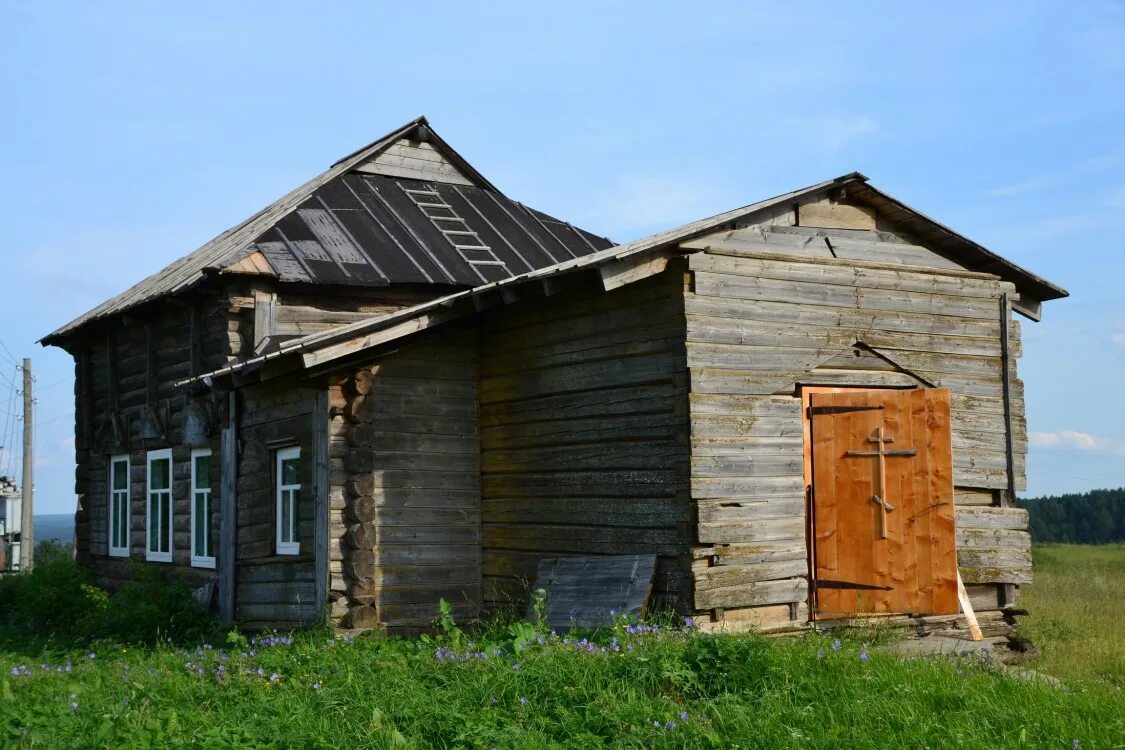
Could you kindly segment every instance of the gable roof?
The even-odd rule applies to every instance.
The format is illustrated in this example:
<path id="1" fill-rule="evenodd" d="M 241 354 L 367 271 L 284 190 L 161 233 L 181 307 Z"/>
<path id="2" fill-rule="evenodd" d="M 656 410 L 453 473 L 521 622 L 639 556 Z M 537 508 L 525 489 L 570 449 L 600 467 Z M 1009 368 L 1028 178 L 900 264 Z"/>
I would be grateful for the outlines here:
<path id="1" fill-rule="evenodd" d="M 1036 302 L 1069 296 L 1065 290 L 1006 260 L 869 186 L 861 173 L 853 172 L 842 176 L 598 252 L 448 295 L 390 313 L 283 342 L 276 351 L 229 365 L 213 372 L 180 382 L 181 386 L 260 366 L 270 360 L 300 354 L 303 367 L 316 367 L 410 335 L 494 304 L 504 304 L 516 298 L 515 288 L 525 284 L 547 282 L 553 277 L 598 268 L 605 288 L 610 289 L 662 270 L 673 254 L 688 254 L 702 250 L 681 244 L 723 227 L 730 227 L 753 214 L 788 204 L 830 189 L 851 188 L 862 183 L 860 190 L 870 190 L 869 196 L 891 202 L 903 212 L 913 212 L 910 218 L 918 229 L 943 238 L 946 252 L 955 253 L 965 264 L 1014 283 L 1018 290 L 1027 290 Z"/>
<path id="2" fill-rule="evenodd" d="M 507 198 L 434 132 L 422 116 L 334 163 L 330 168 L 191 253 L 46 336 L 41 343 L 50 344 L 91 322 L 193 287 L 209 274 L 243 274 L 267 276 L 286 282 L 376 286 L 409 283 L 470 287 L 597 252 L 613 243 Z"/>

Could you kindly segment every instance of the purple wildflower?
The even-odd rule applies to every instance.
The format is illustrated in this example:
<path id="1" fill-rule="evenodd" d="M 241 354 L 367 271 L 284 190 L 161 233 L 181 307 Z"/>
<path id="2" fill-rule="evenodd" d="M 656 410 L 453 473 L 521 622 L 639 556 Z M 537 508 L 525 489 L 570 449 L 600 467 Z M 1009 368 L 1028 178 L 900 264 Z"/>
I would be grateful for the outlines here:
<path id="1" fill-rule="evenodd" d="M 695 621 L 693 617 L 685 617 L 684 620 L 684 628 L 690 629 L 695 627 Z"/>
<path id="2" fill-rule="evenodd" d="M 522 705 L 527 705 L 529 701 L 529 699 L 525 697 L 520 697 L 518 702 Z"/>
<path id="3" fill-rule="evenodd" d="M 824 659 L 825 655 L 825 653 L 823 649 L 818 649 L 817 654 L 817 658 L 820 659 Z"/>
<path id="4" fill-rule="evenodd" d="M 18 677 L 20 673 L 20 671 L 18 667 L 12 667 L 11 671 L 11 675 L 13 676 L 17 676 Z"/>
<path id="5" fill-rule="evenodd" d="M 272 683 L 277 682 L 279 679 L 279 675 L 276 673 L 272 673 L 270 676 L 269 681 Z"/>
<path id="6" fill-rule="evenodd" d="M 521 665 L 518 663 L 512 665 L 513 670 L 518 671 L 521 669 Z"/>
<path id="7" fill-rule="evenodd" d="M 664 729 L 668 731 L 674 730 L 677 726 L 675 722 L 670 721 L 664 724 Z"/>
<path id="8" fill-rule="evenodd" d="M 868 662 L 870 658 L 864 646 L 861 650 L 859 655 L 859 659 L 864 662 Z"/>
<path id="9" fill-rule="evenodd" d="M 71 706 L 72 710 L 77 710 L 79 706 L 79 704 L 75 701 L 71 701 Z"/>
<path id="10" fill-rule="evenodd" d="M 315 690 L 320 690 L 321 686 L 318 682 L 314 682 L 313 684 L 312 682 L 311 688 Z"/>
<path id="11" fill-rule="evenodd" d="M 842 646 L 841 640 L 837 638 L 833 640 L 832 645 L 832 649 L 835 651 L 839 651 Z"/>
<path id="12" fill-rule="evenodd" d="M 679 713 L 679 717 L 681 721 L 685 721 L 689 720 L 690 716 L 688 712 L 686 711 L 682 711 Z"/>

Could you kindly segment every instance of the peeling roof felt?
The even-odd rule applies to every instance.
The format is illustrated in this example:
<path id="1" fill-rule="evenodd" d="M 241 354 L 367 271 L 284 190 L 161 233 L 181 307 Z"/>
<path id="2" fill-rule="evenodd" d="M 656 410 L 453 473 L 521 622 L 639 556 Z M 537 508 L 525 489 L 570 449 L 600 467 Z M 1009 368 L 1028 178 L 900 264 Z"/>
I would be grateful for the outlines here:
<path id="1" fill-rule="evenodd" d="M 208 273 L 267 275 L 288 282 L 375 286 L 409 283 L 472 287 L 586 255 L 613 245 L 610 241 L 508 199 L 432 131 L 425 118 L 419 118 L 342 159 L 322 173 L 203 246 L 46 336 L 42 343 L 50 344 L 91 322 L 193 287 Z M 412 150 L 439 161 L 430 180 L 401 165 L 412 157 L 394 155 L 394 149 L 424 141 L 428 151 Z"/>

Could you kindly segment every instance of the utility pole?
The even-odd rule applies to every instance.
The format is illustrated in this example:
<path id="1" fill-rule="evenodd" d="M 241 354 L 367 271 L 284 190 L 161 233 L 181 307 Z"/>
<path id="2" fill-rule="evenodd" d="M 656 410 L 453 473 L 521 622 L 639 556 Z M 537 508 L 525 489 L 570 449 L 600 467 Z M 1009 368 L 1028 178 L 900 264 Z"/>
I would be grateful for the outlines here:
<path id="1" fill-rule="evenodd" d="M 20 571 L 25 573 L 31 570 L 33 563 L 34 536 L 33 531 L 33 417 L 32 379 L 31 358 L 23 358 L 23 451 L 20 556 Z"/>

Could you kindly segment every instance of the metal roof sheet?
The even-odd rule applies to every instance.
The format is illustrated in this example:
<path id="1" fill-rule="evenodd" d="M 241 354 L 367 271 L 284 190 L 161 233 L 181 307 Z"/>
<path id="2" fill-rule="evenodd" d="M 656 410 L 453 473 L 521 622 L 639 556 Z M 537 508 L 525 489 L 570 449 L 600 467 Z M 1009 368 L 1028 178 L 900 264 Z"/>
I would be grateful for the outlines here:
<path id="1" fill-rule="evenodd" d="M 527 208 L 500 193 L 431 130 L 425 118 L 419 118 L 335 163 L 331 168 L 189 254 L 44 337 L 43 343 L 51 343 L 91 322 L 193 287 L 209 272 L 271 275 L 283 282 L 371 285 L 406 283 L 475 286 L 604 249 L 613 242 Z M 353 171 L 407 136 L 432 142 L 473 185 L 449 184 Z M 428 195 L 433 207 L 420 205 Z"/>

